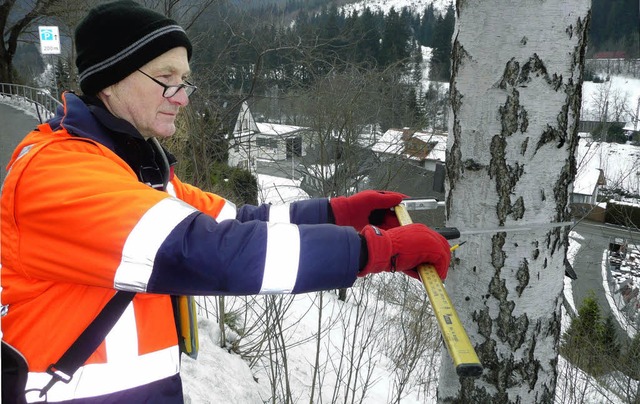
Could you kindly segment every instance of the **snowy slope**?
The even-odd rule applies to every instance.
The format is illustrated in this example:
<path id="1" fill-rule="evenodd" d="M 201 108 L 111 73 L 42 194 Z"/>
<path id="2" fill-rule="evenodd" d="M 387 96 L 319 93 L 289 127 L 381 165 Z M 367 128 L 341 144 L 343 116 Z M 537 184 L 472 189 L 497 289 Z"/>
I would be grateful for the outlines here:
<path id="1" fill-rule="evenodd" d="M 356 2 L 343 6 L 343 10 L 349 14 L 355 10 L 359 12 L 368 7 L 374 12 L 380 10 L 387 14 L 392 7 L 397 11 L 400 11 L 404 6 L 416 13 L 421 14 L 429 4 L 433 4 L 435 10 L 444 14 L 448 6 L 452 4 L 452 0 L 361 0 Z"/>

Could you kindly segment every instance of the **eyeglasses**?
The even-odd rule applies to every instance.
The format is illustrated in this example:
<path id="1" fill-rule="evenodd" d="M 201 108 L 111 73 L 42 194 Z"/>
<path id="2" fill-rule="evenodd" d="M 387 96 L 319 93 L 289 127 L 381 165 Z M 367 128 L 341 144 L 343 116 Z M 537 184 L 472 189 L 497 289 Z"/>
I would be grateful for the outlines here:
<path id="1" fill-rule="evenodd" d="M 156 83 L 164 88 L 163 94 L 162 94 L 164 98 L 170 98 L 176 95 L 180 89 L 184 89 L 187 96 L 188 97 L 196 91 L 197 87 L 186 80 L 184 80 L 184 83 L 176 85 L 167 85 L 156 79 L 144 72 L 138 69 L 137 71 L 141 73 L 149 78 Z"/>

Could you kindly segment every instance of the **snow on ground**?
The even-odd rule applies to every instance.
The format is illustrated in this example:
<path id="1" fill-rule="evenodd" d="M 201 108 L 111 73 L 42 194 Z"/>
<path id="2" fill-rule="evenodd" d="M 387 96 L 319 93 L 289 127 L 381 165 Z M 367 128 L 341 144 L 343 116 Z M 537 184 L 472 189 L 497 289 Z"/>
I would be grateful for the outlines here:
<path id="1" fill-rule="evenodd" d="M 331 366 L 343 366 L 343 371 L 351 366 L 340 362 L 350 359 L 340 357 L 345 353 L 343 345 L 346 340 L 352 340 L 355 327 L 354 322 L 341 323 L 340 318 L 348 318 L 364 308 L 365 312 L 361 320 L 359 332 L 377 332 L 366 328 L 372 318 L 389 315 L 394 311 L 388 307 L 367 307 L 357 304 L 355 298 L 345 302 L 339 301 L 335 292 L 324 292 L 321 304 L 317 293 L 303 294 L 283 298 L 285 304 L 291 303 L 287 310 L 281 333 L 287 344 L 286 356 L 289 372 L 288 381 L 294 402 L 308 402 L 317 345 L 314 335 L 318 328 L 320 305 L 323 309 L 322 326 L 323 337 L 320 347 L 319 363 L 321 367 L 320 376 L 323 390 L 322 399 L 316 398 L 317 402 L 332 402 L 333 389 L 339 372 Z M 206 319 L 201 308 L 199 324 L 200 348 L 197 361 L 183 355 L 181 373 L 184 387 L 185 401 L 189 403 L 257 404 L 271 401 L 270 376 L 272 361 L 281 361 L 284 352 L 280 352 L 278 358 L 265 358 L 262 364 L 250 369 L 247 362 L 228 348 L 221 348 L 219 343 L 221 332 L 213 314 Z M 364 402 L 374 404 L 385 404 L 390 402 L 395 366 L 378 345 L 375 349 L 366 349 L 357 352 L 356 359 L 362 363 L 375 362 L 370 374 L 372 384 Z M 435 402 L 435 384 L 432 379 L 427 398 L 416 389 L 406 391 L 401 402 L 405 404 L 419 404 Z M 225 310 L 233 311 L 233 305 L 242 305 L 245 299 L 252 301 L 254 309 L 269 297 L 251 298 L 226 297 Z M 424 358 L 434 358 L 435 363 L 439 363 L 439 352 L 423 352 Z M 262 313 L 258 308 L 255 313 L 250 313 L 248 323 L 253 324 Z M 207 298 L 207 304 L 210 312 L 214 312 L 215 298 Z M 410 280 L 416 288 L 422 288 L 417 281 Z M 285 377 L 280 374 L 277 379 L 284 383 Z M 204 306 L 204 298 L 200 298 L 200 306 Z M 393 277 L 392 273 L 380 276 Z M 362 372 L 357 378 L 366 377 Z M 388 335 L 392 330 L 384 330 Z M 280 398 L 274 402 L 283 402 Z"/>
<path id="2" fill-rule="evenodd" d="M 603 252 L 602 269 L 603 284 L 608 292 L 607 298 L 611 306 L 616 308 L 614 314 L 618 322 L 627 332 L 631 339 L 635 336 L 640 325 L 640 247 L 637 240 L 619 238 L 614 240 L 620 242 L 620 251 Z"/>
<path id="3" fill-rule="evenodd" d="M 574 231 L 571 231 L 569 237 L 570 241 L 567 253 L 567 260 L 573 265 L 575 257 L 579 250 L 581 242 L 585 239 L 583 237 Z M 566 301 L 568 302 L 574 314 L 578 312 L 576 306 L 573 296 L 572 285 L 572 280 L 568 277 L 564 276 L 564 293 Z"/>
<path id="4" fill-rule="evenodd" d="M 293 202 L 298 200 L 309 199 L 309 195 L 304 191 L 300 187 L 301 180 L 293 180 L 286 178 L 279 177 L 261 174 L 258 174 L 258 198 L 260 203 L 266 203 L 276 205 Z"/>
<path id="5" fill-rule="evenodd" d="M 581 120 L 601 120 L 601 115 L 598 111 L 604 109 L 604 100 L 609 100 L 608 115 L 609 119 L 614 120 L 615 116 L 616 104 L 622 108 L 621 101 L 626 105 L 627 112 L 622 114 L 621 119 L 627 122 L 631 121 L 630 111 L 635 112 L 640 102 L 640 78 L 632 78 L 624 76 L 611 76 L 609 80 L 602 83 L 588 82 L 583 82 L 583 94 Z M 640 125 L 637 129 L 640 130 Z"/>
<path id="6" fill-rule="evenodd" d="M 393 7 L 398 13 L 404 6 L 416 13 L 422 14 L 425 9 L 429 4 L 433 4 L 434 9 L 443 14 L 445 13 L 447 8 L 453 2 L 450 0 L 360 0 L 360 1 L 345 5 L 341 8 L 348 14 L 354 11 L 361 11 L 368 7 L 373 12 L 380 10 L 387 14 Z"/>
<path id="7" fill-rule="evenodd" d="M 607 183 L 607 187 L 614 188 L 619 187 L 633 193 L 638 194 L 640 190 L 640 148 L 629 144 L 608 143 L 591 141 L 587 134 L 581 134 L 581 138 L 576 153 L 576 162 L 578 166 L 578 176 L 597 169 L 602 169 Z"/>
<path id="8" fill-rule="evenodd" d="M 42 108 L 36 109 L 33 103 L 25 98 L 18 96 L 11 96 L 0 94 L 0 102 L 5 104 L 10 105 L 24 112 L 33 118 L 40 119 L 39 112 L 42 116 L 42 119 L 45 120 L 53 116 L 47 113 L 47 111 Z"/>

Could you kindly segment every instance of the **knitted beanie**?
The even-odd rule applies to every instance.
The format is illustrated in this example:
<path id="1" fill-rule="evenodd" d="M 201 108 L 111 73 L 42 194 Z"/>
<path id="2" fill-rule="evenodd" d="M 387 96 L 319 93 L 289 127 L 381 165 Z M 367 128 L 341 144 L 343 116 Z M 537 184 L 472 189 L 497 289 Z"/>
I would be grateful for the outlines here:
<path id="1" fill-rule="evenodd" d="M 176 47 L 186 47 L 189 60 L 192 52 L 191 44 L 184 30 L 174 21 L 131 0 L 122 0 L 101 5 L 92 9 L 76 28 L 75 37 L 77 54 L 76 63 L 79 75 L 80 88 L 85 95 L 94 95 L 103 89 L 122 80 L 151 60 Z"/>

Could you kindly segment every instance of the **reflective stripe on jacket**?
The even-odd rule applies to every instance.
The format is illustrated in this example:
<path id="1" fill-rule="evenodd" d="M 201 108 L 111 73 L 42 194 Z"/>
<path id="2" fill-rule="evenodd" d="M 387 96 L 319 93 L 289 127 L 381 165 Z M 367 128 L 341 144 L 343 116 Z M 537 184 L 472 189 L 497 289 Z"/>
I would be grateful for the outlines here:
<path id="1" fill-rule="evenodd" d="M 28 389 L 40 390 L 51 378 L 44 370 L 58 359 L 119 289 L 139 292 L 108 336 L 68 385 L 58 381 L 46 396 L 51 403 L 91 397 L 154 402 L 160 399 L 182 403 L 177 339 L 169 295 L 232 295 L 266 293 L 297 293 L 350 286 L 355 280 L 359 266 L 360 238 L 352 228 L 327 225 L 329 204 L 323 198 L 279 206 L 245 206 L 238 210 L 224 199 L 173 179 L 164 193 L 141 183 L 135 171 L 109 146 L 108 136 L 121 136 L 99 132 L 104 129 L 78 97 L 66 93 L 64 109 L 52 124 L 43 124 L 25 138 L 14 153 L 1 195 L 1 260 L 2 304 L 9 308 L 2 320 L 3 338 L 22 352 L 29 364 Z"/>

